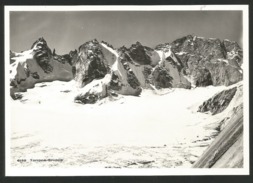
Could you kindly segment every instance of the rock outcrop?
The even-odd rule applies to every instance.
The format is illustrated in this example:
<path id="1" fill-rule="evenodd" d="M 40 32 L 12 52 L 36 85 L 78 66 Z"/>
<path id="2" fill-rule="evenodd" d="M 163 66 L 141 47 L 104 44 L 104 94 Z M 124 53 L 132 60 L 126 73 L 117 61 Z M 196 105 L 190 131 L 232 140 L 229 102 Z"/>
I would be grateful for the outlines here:
<path id="1" fill-rule="evenodd" d="M 217 127 L 218 135 L 215 139 L 198 160 L 194 163 L 193 167 L 196 168 L 243 168 L 243 98 L 242 100 L 243 92 L 243 87 L 240 82 L 237 86 L 219 93 L 210 99 L 208 105 L 213 112 L 214 115 L 219 115 L 219 119 L 223 119 L 219 123 Z M 224 105 L 218 105 L 221 103 L 218 103 L 216 108 L 211 107 L 212 100 L 215 104 L 219 100 L 223 101 Z"/>
<path id="2" fill-rule="evenodd" d="M 234 96 L 237 90 L 237 87 L 234 87 L 234 88 L 222 91 L 203 103 L 199 108 L 198 112 L 205 112 L 209 111 L 214 115 L 221 112 L 225 110 Z"/>
<path id="3" fill-rule="evenodd" d="M 11 58 L 13 61 L 10 68 L 10 91 L 12 97 L 15 98 L 15 92 L 22 92 L 26 91 L 26 89 L 34 87 L 35 84 L 41 82 L 58 80 L 67 81 L 73 79 L 72 67 L 66 60 L 61 57 L 56 57 L 56 55 L 53 55 L 45 40 L 42 37 L 33 44 L 31 49 L 21 53 L 15 54 L 15 56 Z"/>

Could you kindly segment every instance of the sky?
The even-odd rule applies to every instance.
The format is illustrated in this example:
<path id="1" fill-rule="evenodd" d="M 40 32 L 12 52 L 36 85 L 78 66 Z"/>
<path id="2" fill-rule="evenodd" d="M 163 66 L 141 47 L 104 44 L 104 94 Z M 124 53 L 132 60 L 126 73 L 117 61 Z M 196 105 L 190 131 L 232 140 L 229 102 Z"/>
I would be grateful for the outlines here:
<path id="1" fill-rule="evenodd" d="M 99 41 L 105 41 L 117 48 L 124 45 L 128 47 L 138 41 L 147 46 L 152 47 L 162 43 L 169 43 L 177 39 L 190 34 L 210 38 L 228 39 L 237 42 L 242 46 L 242 11 L 113 11 L 98 11 L 60 12 L 26 12 L 28 11 L 14 12 L 10 12 L 10 50 L 18 52 L 30 49 L 31 45 L 40 37 L 44 37 L 51 49 L 55 48 L 57 54 L 65 54 L 72 50 L 76 49 L 85 42 L 95 38 Z"/>

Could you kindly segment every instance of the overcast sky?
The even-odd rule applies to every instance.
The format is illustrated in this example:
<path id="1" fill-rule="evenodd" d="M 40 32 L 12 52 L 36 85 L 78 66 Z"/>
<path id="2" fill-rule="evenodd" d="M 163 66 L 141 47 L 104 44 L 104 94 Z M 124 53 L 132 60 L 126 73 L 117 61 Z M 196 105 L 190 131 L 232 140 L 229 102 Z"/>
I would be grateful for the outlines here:
<path id="1" fill-rule="evenodd" d="M 166 11 L 161 12 L 157 11 L 141 11 L 134 12 L 128 11 L 123 11 L 119 12 L 10 12 L 10 46 L 11 50 L 18 52 L 29 49 L 34 41 L 43 36 L 51 49 L 55 48 L 57 54 L 64 54 L 79 47 L 83 43 L 92 39 L 96 38 L 100 41 L 104 40 L 117 48 L 123 45 L 128 46 L 138 41 L 147 46 L 153 47 L 158 44 L 171 42 L 178 38 L 191 34 L 211 38 L 229 39 L 238 42 L 241 46 L 242 24 L 242 12 L 238 11 Z"/>

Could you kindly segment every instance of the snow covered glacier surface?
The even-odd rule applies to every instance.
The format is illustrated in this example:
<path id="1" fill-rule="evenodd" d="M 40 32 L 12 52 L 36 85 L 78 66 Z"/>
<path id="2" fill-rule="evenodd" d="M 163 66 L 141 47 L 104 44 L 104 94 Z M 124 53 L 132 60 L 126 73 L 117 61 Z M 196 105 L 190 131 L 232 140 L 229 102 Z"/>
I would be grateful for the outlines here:
<path id="1" fill-rule="evenodd" d="M 111 168 L 160 168 L 191 167 L 213 140 L 217 134 L 216 127 L 219 123 L 221 118 L 207 113 L 198 113 L 197 110 L 199 105 L 218 92 L 223 90 L 228 87 L 222 86 L 216 87 L 212 86 L 196 88 L 191 90 L 183 89 L 163 89 L 158 91 L 144 90 L 139 97 L 133 96 L 126 96 L 120 95 L 114 98 L 106 98 L 95 104 L 91 104 L 83 105 L 73 102 L 73 97 L 79 92 L 75 85 L 74 81 L 67 82 L 55 81 L 36 84 L 35 88 L 27 90 L 23 95 L 22 100 L 11 101 L 11 154 L 12 166 L 17 167 L 62 167 Z M 63 159 L 59 162 L 34 162 L 28 160 L 32 159 L 48 159 Z M 17 161 L 19 159 L 27 159 L 28 161 L 22 163 Z"/>

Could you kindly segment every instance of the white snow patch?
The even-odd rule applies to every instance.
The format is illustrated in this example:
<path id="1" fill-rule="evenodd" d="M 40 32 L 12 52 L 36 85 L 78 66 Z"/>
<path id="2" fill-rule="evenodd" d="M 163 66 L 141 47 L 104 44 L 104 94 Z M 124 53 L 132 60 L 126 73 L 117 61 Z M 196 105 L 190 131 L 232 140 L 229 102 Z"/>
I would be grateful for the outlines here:
<path id="1" fill-rule="evenodd" d="M 180 52 L 174 53 L 178 55 L 183 55 L 188 53 L 186 52 L 182 52 L 184 51 Z"/>
<path id="2" fill-rule="evenodd" d="M 16 61 L 14 62 L 23 62 L 27 60 L 28 59 L 33 59 L 33 50 L 29 50 L 25 51 L 21 53 L 17 53 L 12 59 Z"/>
<path id="3" fill-rule="evenodd" d="M 200 39 L 204 39 L 204 37 L 199 37 L 199 36 L 196 38 Z"/>
<path id="4" fill-rule="evenodd" d="M 92 50 L 88 50 L 88 53 L 93 53 L 93 51 Z"/>
<path id="5" fill-rule="evenodd" d="M 165 59 L 165 55 L 163 51 L 159 50 L 155 50 L 158 54 L 160 59 L 158 64 L 161 65 L 162 63 Z"/>
<path id="6" fill-rule="evenodd" d="M 191 88 L 194 88 L 192 89 L 196 88 L 196 85 L 195 85 L 193 76 L 189 76 L 191 77 L 184 75 L 182 76 L 187 79 L 191 84 Z"/>
<path id="7" fill-rule="evenodd" d="M 102 43 L 100 43 L 102 46 L 111 52 L 118 58 L 119 56 L 117 52 L 117 51 L 112 48 L 107 46 L 106 44 Z"/>
<path id="8" fill-rule="evenodd" d="M 244 70 L 244 61 L 241 65 L 241 69 Z"/>
<path id="9" fill-rule="evenodd" d="M 217 59 L 218 61 L 227 63 L 228 65 L 228 60 L 224 59 L 219 59 L 221 58 Z"/>
<path id="10" fill-rule="evenodd" d="M 122 75 L 119 71 L 118 73 L 119 62 L 118 64 L 119 60 L 119 55 L 116 50 L 112 49 L 112 48 L 107 46 L 106 44 L 102 43 L 100 43 L 101 45 L 112 53 L 116 56 L 116 59 L 114 63 L 113 64 L 111 70 L 117 72 L 122 78 Z"/>
<path id="11" fill-rule="evenodd" d="M 165 56 L 165 58 L 170 57 L 172 54 L 171 49 L 167 50 L 169 51 L 164 52 Z"/>
<path id="12" fill-rule="evenodd" d="M 237 56 L 238 57 L 242 57 L 240 55 L 234 52 L 228 52 L 228 55 L 230 59 L 235 59 L 233 58 Z"/>

